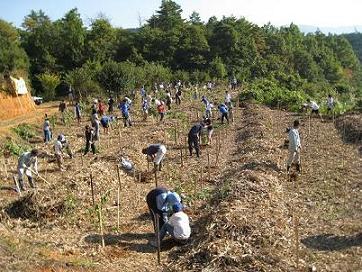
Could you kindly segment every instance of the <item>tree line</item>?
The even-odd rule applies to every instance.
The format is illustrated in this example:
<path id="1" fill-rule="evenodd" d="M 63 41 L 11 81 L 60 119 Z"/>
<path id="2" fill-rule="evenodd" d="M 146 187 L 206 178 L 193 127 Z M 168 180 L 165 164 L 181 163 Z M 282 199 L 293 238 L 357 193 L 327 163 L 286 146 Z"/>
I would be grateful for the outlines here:
<path id="1" fill-rule="evenodd" d="M 130 89 L 145 85 L 150 88 L 154 82 L 167 81 L 177 79 L 196 83 L 211 80 L 226 80 L 234 77 L 248 87 L 254 97 L 264 95 L 264 89 L 271 89 L 283 99 L 284 94 L 291 100 L 303 99 L 307 96 L 318 97 L 330 92 L 355 98 L 361 97 L 361 64 L 346 36 L 320 33 L 303 34 L 295 24 L 278 28 L 268 24 L 260 27 L 242 18 L 224 17 L 219 20 L 213 16 L 206 22 L 202 22 L 198 13 L 194 11 L 188 19 L 181 18 L 182 8 L 172 0 L 162 0 L 161 5 L 154 15 L 140 28 L 132 30 L 113 27 L 107 18 L 101 17 L 92 20 L 89 27 L 85 26 L 77 9 L 70 10 L 61 19 L 53 21 L 42 11 L 32 11 L 25 17 L 21 28 L 17 29 L 7 22 L 0 20 L 0 73 L 19 69 L 28 71 L 32 86 L 38 92 L 46 91 L 41 84 L 42 77 L 59 77 L 64 86 L 69 85 L 83 94 L 108 91 L 120 94 Z"/>

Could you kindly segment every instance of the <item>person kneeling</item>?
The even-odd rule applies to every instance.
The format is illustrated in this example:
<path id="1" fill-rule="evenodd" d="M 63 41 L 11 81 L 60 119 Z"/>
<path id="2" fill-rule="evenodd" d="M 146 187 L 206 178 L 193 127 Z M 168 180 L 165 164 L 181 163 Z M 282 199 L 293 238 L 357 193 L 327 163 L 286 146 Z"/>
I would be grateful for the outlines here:
<path id="1" fill-rule="evenodd" d="M 180 244 L 186 244 L 191 234 L 191 230 L 189 222 L 189 218 L 186 213 L 183 212 L 183 207 L 181 203 L 175 203 L 172 207 L 174 213 L 172 215 L 168 221 L 164 224 L 160 230 L 160 244 L 167 233 L 170 234 L 173 239 Z M 152 246 L 157 247 L 157 241 L 151 241 L 150 244 Z"/>

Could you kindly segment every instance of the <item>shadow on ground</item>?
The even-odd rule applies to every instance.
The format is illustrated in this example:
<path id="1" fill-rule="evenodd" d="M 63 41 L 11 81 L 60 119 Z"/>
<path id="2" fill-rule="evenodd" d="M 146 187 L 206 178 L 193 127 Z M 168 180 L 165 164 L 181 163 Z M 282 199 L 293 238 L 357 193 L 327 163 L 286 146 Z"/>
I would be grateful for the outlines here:
<path id="1" fill-rule="evenodd" d="M 324 234 L 313 236 L 308 237 L 301 240 L 302 243 L 308 248 L 324 251 L 332 251 L 343 250 L 351 247 L 358 246 L 362 246 L 362 232 L 355 235 L 347 236 L 341 236 L 330 234 Z"/>
<path id="2" fill-rule="evenodd" d="M 145 240 L 149 241 L 155 238 L 154 233 L 125 233 L 117 235 L 113 234 L 108 234 L 104 235 L 105 245 L 108 246 L 116 245 L 117 246 L 121 246 L 129 250 L 144 253 L 154 253 L 157 249 L 147 243 L 143 243 L 139 240 Z M 84 241 L 89 244 L 97 244 L 101 245 L 102 243 L 101 235 L 97 234 L 91 234 L 85 237 Z M 167 251 L 178 245 L 174 240 L 170 239 L 166 239 L 162 242 L 161 251 Z"/>

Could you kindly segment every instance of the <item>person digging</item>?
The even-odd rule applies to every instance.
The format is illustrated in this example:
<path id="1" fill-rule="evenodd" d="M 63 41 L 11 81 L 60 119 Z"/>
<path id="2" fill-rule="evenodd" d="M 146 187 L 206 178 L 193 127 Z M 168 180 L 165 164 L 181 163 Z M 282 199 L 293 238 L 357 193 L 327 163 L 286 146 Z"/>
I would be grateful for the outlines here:
<path id="1" fill-rule="evenodd" d="M 31 152 L 25 152 L 19 157 L 17 169 L 18 174 L 18 178 L 19 188 L 16 190 L 25 191 L 24 183 L 23 181 L 24 173 L 27 177 L 31 188 L 36 188 L 36 185 L 32 177 L 32 173 L 36 174 L 38 177 L 38 167 L 37 165 L 38 161 L 37 156 L 39 155 L 39 151 L 36 149 L 31 150 Z"/>
<path id="2" fill-rule="evenodd" d="M 300 157 L 301 144 L 299 132 L 298 130 L 300 125 L 299 120 L 295 120 L 293 124 L 293 127 L 289 130 L 288 134 L 289 144 L 288 148 L 289 152 L 289 154 L 287 162 L 287 171 L 288 175 L 290 173 L 290 169 L 293 164 L 295 164 L 298 172 L 301 172 Z"/>
<path id="3" fill-rule="evenodd" d="M 173 192 L 162 187 L 157 187 L 152 190 L 147 194 L 146 199 L 147 205 L 149 209 L 154 228 L 156 232 L 156 227 L 155 216 L 159 215 L 159 228 L 160 230 L 168 220 L 168 214 L 170 211 L 170 207 L 177 203 L 181 203 L 181 197 L 175 192 Z"/>
<path id="4" fill-rule="evenodd" d="M 146 155 L 147 155 L 147 160 L 149 161 L 153 161 L 154 165 L 154 171 L 156 172 L 157 170 L 161 171 L 162 167 L 162 162 L 164 158 L 167 151 L 166 147 L 164 145 L 160 144 L 154 144 L 150 145 L 146 148 L 142 149 L 142 153 Z"/>
<path id="5" fill-rule="evenodd" d="M 202 122 L 193 126 L 190 130 L 188 134 L 188 146 L 190 154 L 191 157 L 193 152 L 193 149 L 195 149 L 196 153 L 196 155 L 199 159 L 200 153 L 200 139 L 202 130 L 205 126 L 203 122 Z"/>
<path id="6" fill-rule="evenodd" d="M 160 242 L 161 243 L 167 233 L 173 238 L 173 240 L 182 245 L 186 244 L 189 239 L 191 234 L 191 230 L 189 220 L 189 218 L 185 212 L 183 212 L 183 205 L 177 201 L 172 207 L 173 213 L 168 221 L 164 223 L 159 232 Z M 151 240 L 150 245 L 157 248 L 157 240 Z"/>

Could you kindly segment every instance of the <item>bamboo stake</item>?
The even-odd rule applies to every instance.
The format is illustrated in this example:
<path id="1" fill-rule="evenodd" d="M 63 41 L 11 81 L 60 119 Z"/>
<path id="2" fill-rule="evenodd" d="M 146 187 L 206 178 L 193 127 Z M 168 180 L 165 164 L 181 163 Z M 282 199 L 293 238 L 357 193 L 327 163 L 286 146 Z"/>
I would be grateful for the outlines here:
<path id="1" fill-rule="evenodd" d="M 100 200 L 98 208 L 99 223 L 100 231 L 102 246 L 103 247 L 105 247 L 104 233 L 103 229 L 103 225 L 102 208 L 102 199 L 100 196 Z"/>
<path id="2" fill-rule="evenodd" d="M 84 156 L 82 151 L 81 156 L 81 165 L 83 166 L 84 165 L 84 161 L 83 156 Z"/>
<path id="3" fill-rule="evenodd" d="M 136 171 L 134 166 L 133 169 L 133 177 L 134 181 L 138 181 L 136 179 Z"/>
<path id="4" fill-rule="evenodd" d="M 121 126 L 119 126 L 119 142 L 121 145 Z"/>
<path id="5" fill-rule="evenodd" d="M 90 173 L 90 183 L 91 187 L 92 201 L 93 207 L 95 204 L 94 193 L 93 178 L 92 173 Z"/>
<path id="6" fill-rule="evenodd" d="M 181 144 L 180 152 L 181 166 L 182 168 L 184 164 L 183 163 L 183 148 Z"/>
<path id="7" fill-rule="evenodd" d="M 141 182 L 142 180 L 142 175 L 141 171 L 138 175 L 138 182 Z"/>
<path id="8" fill-rule="evenodd" d="M 153 170 L 155 170 L 154 174 L 155 178 L 155 186 L 158 187 L 158 183 L 157 174 L 157 169 L 157 168 Z"/>
<path id="9" fill-rule="evenodd" d="M 176 126 L 174 126 L 174 130 L 175 136 L 174 134 L 175 145 L 177 145 L 177 130 Z"/>
<path id="10" fill-rule="evenodd" d="M 121 183 L 120 172 L 119 165 L 116 166 L 117 170 L 118 182 L 117 199 L 117 228 L 119 231 L 120 221 L 120 193 Z"/>
<path id="11" fill-rule="evenodd" d="M 208 181 L 212 180 L 211 179 L 210 166 L 210 156 L 208 148 L 207 150 L 207 154 L 208 168 Z"/>
<path id="12" fill-rule="evenodd" d="M 308 138 L 310 136 L 311 132 L 311 116 L 309 113 L 309 117 L 307 118 L 309 118 L 308 125 Z"/>

